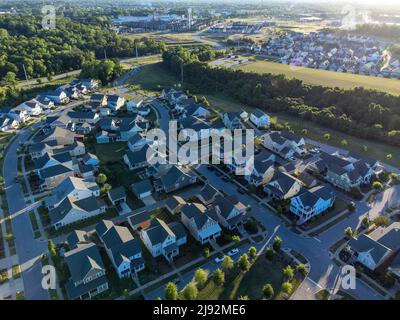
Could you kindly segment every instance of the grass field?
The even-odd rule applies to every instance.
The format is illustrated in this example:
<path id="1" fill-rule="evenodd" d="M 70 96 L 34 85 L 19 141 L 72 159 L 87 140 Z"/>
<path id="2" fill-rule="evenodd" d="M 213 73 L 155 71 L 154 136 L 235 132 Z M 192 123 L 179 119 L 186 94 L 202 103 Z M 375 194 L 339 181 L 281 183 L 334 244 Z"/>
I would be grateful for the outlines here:
<path id="1" fill-rule="evenodd" d="M 132 77 L 127 81 L 127 84 L 130 84 L 132 89 L 136 91 L 149 94 L 157 92 L 161 90 L 165 87 L 169 87 L 174 85 L 178 83 L 178 79 L 167 70 L 163 67 L 161 63 L 153 63 L 141 67 L 141 71 Z"/>
<path id="2" fill-rule="evenodd" d="M 247 295 L 251 300 L 256 300 L 263 299 L 263 294 L 262 289 L 265 284 L 270 283 L 274 290 L 275 294 L 273 300 L 279 300 L 284 299 L 284 295 L 281 291 L 281 285 L 284 279 L 283 278 L 282 269 L 287 266 L 277 259 L 272 262 L 268 261 L 265 257 L 260 257 L 252 266 L 249 271 L 245 273 L 239 272 L 235 275 L 233 275 L 233 279 L 229 278 L 223 286 L 219 287 L 215 286 L 214 282 L 210 280 L 203 289 L 199 291 L 198 299 L 211 300 L 236 300 L 241 296 Z M 294 279 L 293 282 L 293 288 L 296 289 L 299 284 L 298 280 Z"/>
<path id="3" fill-rule="evenodd" d="M 400 81 L 384 78 L 380 78 L 360 75 L 350 74 L 300 67 L 296 67 L 264 60 L 259 60 L 252 63 L 234 67 L 236 69 L 259 73 L 283 74 L 290 78 L 296 78 L 313 85 L 320 85 L 330 87 L 338 87 L 348 89 L 359 87 L 363 87 L 391 93 L 396 95 L 400 95 Z"/>

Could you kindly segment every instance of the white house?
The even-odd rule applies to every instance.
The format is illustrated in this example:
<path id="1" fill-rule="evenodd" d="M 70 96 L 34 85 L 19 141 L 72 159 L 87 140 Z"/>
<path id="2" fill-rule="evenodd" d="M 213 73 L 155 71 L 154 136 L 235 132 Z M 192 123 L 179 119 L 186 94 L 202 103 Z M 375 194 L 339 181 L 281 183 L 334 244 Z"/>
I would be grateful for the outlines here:
<path id="1" fill-rule="evenodd" d="M 207 215 L 207 210 L 205 206 L 201 204 L 195 203 L 188 203 L 181 208 L 181 221 L 190 232 L 194 238 L 202 244 L 207 243 L 212 240 L 216 240 L 221 234 L 221 228 L 218 223 L 218 222 L 213 219 Z"/>
<path id="2" fill-rule="evenodd" d="M 176 222 L 170 224 L 166 224 L 163 220 L 155 218 L 151 221 L 151 225 L 146 229 L 142 230 L 140 234 L 142 240 L 144 244 L 150 252 L 153 257 L 157 257 L 163 255 L 168 261 L 172 261 L 174 257 L 179 254 L 179 247 L 185 244 L 187 240 L 186 233 L 183 226 Z"/>
<path id="3" fill-rule="evenodd" d="M 125 103 L 125 98 L 118 95 L 109 95 L 107 101 L 107 105 L 113 112 L 117 111 L 123 107 Z"/>
<path id="4" fill-rule="evenodd" d="M 102 220 L 95 228 L 98 236 L 103 244 L 108 256 L 110 259 L 119 278 L 125 278 L 130 276 L 133 270 L 136 273 L 142 271 L 145 267 L 144 259 L 142 257 L 141 245 L 139 240 L 135 239 L 127 227 L 114 225 L 113 221 L 107 220 Z"/>
<path id="5" fill-rule="evenodd" d="M 92 196 L 78 200 L 76 200 L 71 196 L 67 196 L 55 209 L 50 210 L 49 214 L 51 221 L 52 226 L 56 229 L 58 229 L 62 227 L 84 219 L 87 219 L 94 216 L 104 213 L 106 209 L 106 205 L 104 201 L 93 196 Z"/>
<path id="6" fill-rule="evenodd" d="M 263 112 L 259 110 L 254 110 L 250 115 L 250 121 L 258 128 L 268 128 L 270 125 L 270 117 L 266 114 Z"/>

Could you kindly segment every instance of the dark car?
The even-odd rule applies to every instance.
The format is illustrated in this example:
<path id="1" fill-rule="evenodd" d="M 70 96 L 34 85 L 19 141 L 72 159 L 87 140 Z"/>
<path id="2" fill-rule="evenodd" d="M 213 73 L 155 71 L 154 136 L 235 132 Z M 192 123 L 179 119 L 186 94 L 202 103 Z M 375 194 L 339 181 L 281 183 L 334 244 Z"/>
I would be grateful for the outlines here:
<path id="1" fill-rule="evenodd" d="M 241 194 L 245 194 L 247 191 L 243 188 L 238 188 L 237 191 Z"/>
<path id="2" fill-rule="evenodd" d="M 230 181 L 230 178 L 228 176 L 224 176 L 222 179 L 223 181 L 228 182 Z"/>
<path id="3" fill-rule="evenodd" d="M 215 173 L 217 176 L 221 176 L 222 174 L 220 171 L 216 170 Z"/>
<path id="4" fill-rule="evenodd" d="M 207 165 L 207 169 L 211 171 L 214 171 L 215 170 L 214 166 L 210 165 Z"/>

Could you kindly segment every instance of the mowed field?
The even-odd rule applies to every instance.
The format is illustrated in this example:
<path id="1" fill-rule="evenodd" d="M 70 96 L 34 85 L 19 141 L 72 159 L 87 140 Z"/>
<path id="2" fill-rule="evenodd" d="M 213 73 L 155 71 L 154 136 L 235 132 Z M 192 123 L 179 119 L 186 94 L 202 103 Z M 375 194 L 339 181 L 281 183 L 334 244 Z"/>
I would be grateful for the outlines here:
<path id="1" fill-rule="evenodd" d="M 320 85 L 330 87 L 338 87 L 348 89 L 356 87 L 363 87 L 391 93 L 396 95 L 400 95 L 400 80 L 394 80 L 390 79 L 343 73 L 300 67 L 296 67 L 269 61 L 259 60 L 254 62 L 243 65 L 232 67 L 235 69 L 259 73 L 283 74 L 290 78 L 296 78 L 313 85 Z"/>

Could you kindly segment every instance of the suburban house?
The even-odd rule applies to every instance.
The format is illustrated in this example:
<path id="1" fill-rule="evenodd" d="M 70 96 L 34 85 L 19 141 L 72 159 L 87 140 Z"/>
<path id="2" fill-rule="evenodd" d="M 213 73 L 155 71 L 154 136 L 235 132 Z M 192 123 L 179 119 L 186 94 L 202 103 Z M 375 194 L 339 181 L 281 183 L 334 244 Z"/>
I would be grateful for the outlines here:
<path id="1" fill-rule="evenodd" d="M 275 172 L 269 183 L 264 186 L 264 190 L 271 199 L 276 200 L 284 200 L 289 199 L 299 193 L 301 186 L 301 182 L 289 175 L 285 173 L 279 171 L 275 171 Z"/>
<path id="2" fill-rule="evenodd" d="M 242 120 L 241 115 L 240 117 L 241 112 L 226 112 L 223 114 L 222 121 L 226 128 L 231 129 L 241 129 L 242 127 Z"/>
<path id="3" fill-rule="evenodd" d="M 87 165 L 92 165 L 94 167 L 98 167 L 100 164 L 100 162 L 97 156 L 91 153 L 86 153 L 81 159 L 84 164 Z"/>
<path id="4" fill-rule="evenodd" d="M 370 183 L 372 177 L 382 171 L 382 166 L 376 161 L 365 159 L 354 159 L 355 155 L 347 157 L 344 157 L 337 154 L 329 154 L 322 151 L 315 162 L 309 164 L 309 169 L 324 175 L 325 179 L 333 185 L 344 190 L 349 191 L 353 188 L 356 188 L 364 184 Z"/>
<path id="5" fill-rule="evenodd" d="M 200 201 L 206 206 L 207 206 L 214 202 L 217 196 L 220 195 L 220 192 L 211 185 L 207 183 L 202 187 L 202 188 L 197 196 Z"/>
<path id="6" fill-rule="evenodd" d="M 97 133 L 96 134 L 96 141 L 98 144 L 109 143 L 110 141 L 110 137 L 108 132 L 103 130 L 102 130 Z"/>
<path id="7" fill-rule="evenodd" d="M 306 155 L 305 142 L 304 138 L 298 136 L 286 131 L 279 132 L 275 131 L 275 132 L 265 134 L 261 137 L 263 145 L 268 149 L 280 155 L 284 158 L 290 160 L 295 156 Z"/>
<path id="8" fill-rule="evenodd" d="M 134 134 L 136 135 L 131 136 L 128 140 L 128 148 L 133 152 L 137 151 L 141 149 L 147 144 L 151 144 L 152 142 L 151 140 L 147 139 L 146 138 L 143 134 L 139 133 Z"/>
<path id="9" fill-rule="evenodd" d="M 80 124 L 88 123 L 93 125 L 96 124 L 99 119 L 99 117 L 98 113 L 96 113 L 89 111 L 71 111 L 67 113 L 67 115 L 71 120 L 73 122 Z"/>
<path id="10" fill-rule="evenodd" d="M 75 141 L 70 145 L 60 145 L 55 141 L 51 141 L 49 142 L 40 142 L 29 146 L 30 155 L 33 160 L 39 159 L 40 158 L 47 154 L 51 155 L 68 152 L 72 156 L 70 157 L 75 157 L 83 155 L 87 152 L 83 143 L 79 141 Z"/>
<path id="11" fill-rule="evenodd" d="M 35 169 L 37 171 L 52 167 L 58 165 L 62 165 L 71 169 L 72 171 L 73 167 L 73 163 L 72 158 L 69 152 L 65 152 L 61 153 L 51 154 L 47 153 L 42 156 L 34 161 Z"/>
<path id="12" fill-rule="evenodd" d="M 138 199 L 143 199 L 152 195 L 152 192 L 153 188 L 151 183 L 149 179 L 145 179 L 131 185 L 131 189 L 132 191 Z"/>
<path id="13" fill-rule="evenodd" d="M 137 112 L 138 108 L 140 108 L 144 100 L 142 96 L 137 95 L 131 99 L 127 102 L 127 110 L 130 112 Z"/>
<path id="14" fill-rule="evenodd" d="M 114 225 L 113 221 L 107 220 L 103 220 L 95 226 L 96 232 L 108 255 L 119 278 L 130 277 L 133 271 L 135 273 L 142 271 L 145 267 L 144 259 L 142 257 L 141 245 L 139 239 L 135 239 L 127 227 Z"/>
<path id="15" fill-rule="evenodd" d="M 188 98 L 186 94 L 182 91 L 184 90 L 173 88 L 165 88 L 167 89 L 163 89 L 161 95 L 159 96 L 163 99 L 167 100 L 170 105 L 174 105 L 181 101 L 186 99 Z"/>
<path id="16" fill-rule="evenodd" d="M 106 275 L 106 270 L 98 248 L 95 243 L 91 242 L 83 244 L 79 244 L 71 250 L 66 252 L 64 256 L 71 276 L 65 286 L 65 289 L 69 300 L 83 299 L 83 300 L 92 298 L 99 294 L 108 290 L 108 281 Z"/>
<path id="17" fill-rule="evenodd" d="M 40 190 L 44 191 L 45 190 L 49 190 L 59 185 L 62 181 L 68 177 L 70 177 L 74 176 L 74 172 L 72 168 L 61 164 L 58 164 L 53 166 L 42 169 L 38 171 L 38 175 L 41 180 L 40 183 Z"/>
<path id="18" fill-rule="evenodd" d="M 260 110 L 259 111 L 258 109 L 250 113 L 250 121 L 258 128 L 269 128 L 270 124 L 270 117 L 266 114 Z"/>
<path id="19" fill-rule="evenodd" d="M 123 97 L 113 94 L 115 95 L 109 95 L 107 99 L 107 106 L 113 111 L 111 112 L 115 112 L 117 111 L 123 107 L 125 103 L 125 99 Z"/>
<path id="20" fill-rule="evenodd" d="M 324 212 L 330 209 L 334 205 L 335 201 L 335 192 L 328 186 L 318 186 L 306 191 L 292 198 L 291 199 L 290 207 L 290 211 L 298 217 L 298 225 L 306 222 L 312 218 L 319 215 Z"/>
<path id="21" fill-rule="evenodd" d="M 123 160 L 126 165 L 128 166 L 129 170 L 134 170 L 140 168 L 142 168 L 148 165 L 148 160 L 146 156 L 149 145 L 145 144 L 142 148 L 136 151 L 127 150 L 127 153 L 123 156 Z"/>
<path id="22" fill-rule="evenodd" d="M 253 167 L 251 173 L 244 175 L 245 180 L 254 186 L 257 187 L 261 185 L 264 185 L 269 182 L 272 178 L 274 174 L 275 170 L 274 164 L 276 160 L 276 156 L 268 151 L 264 149 L 261 152 L 255 155 L 254 160 Z"/>
<path id="23" fill-rule="evenodd" d="M 66 92 L 64 90 L 60 89 L 61 90 L 56 89 L 56 90 L 46 92 L 45 95 L 47 99 L 58 105 L 66 103 L 70 100 L 69 99 Z"/>
<path id="24" fill-rule="evenodd" d="M 70 145 L 74 143 L 75 139 L 75 134 L 69 130 L 57 127 L 50 129 L 41 129 L 43 130 L 39 134 L 35 135 L 34 139 L 33 139 L 35 143 L 41 142 L 45 142 L 56 141 L 58 145 Z"/>
<path id="25" fill-rule="evenodd" d="M 221 228 L 218 223 L 218 222 L 213 219 L 207 215 L 207 209 L 204 205 L 197 203 L 188 203 L 181 208 L 181 220 L 183 224 L 190 232 L 194 238 L 202 244 L 215 240 L 221 235 Z"/>
<path id="26" fill-rule="evenodd" d="M 94 79 L 88 79 L 84 78 L 86 79 L 81 79 L 75 80 L 71 82 L 71 85 L 75 85 L 77 86 L 81 85 L 85 87 L 88 91 L 92 91 L 98 88 L 99 84 L 99 81 Z"/>
<path id="27" fill-rule="evenodd" d="M 50 196 L 45 201 L 45 205 L 50 209 L 57 207 L 65 198 L 69 196 L 76 200 L 87 198 L 92 196 L 96 197 L 100 197 L 100 191 L 99 187 L 96 182 L 86 180 L 72 176 L 65 179 L 57 186 L 53 189 Z"/>
<path id="28" fill-rule="evenodd" d="M 104 213 L 106 210 L 106 205 L 104 201 L 99 198 L 97 198 L 93 195 L 89 197 L 76 200 L 73 195 L 68 195 L 58 206 L 50 210 L 49 213 L 52 225 L 56 230 L 62 227 L 84 219 L 86 219 Z"/>
<path id="29" fill-rule="evenodd" d="M 127 220 L 133 230 L 138 230 L 147 229 L 151 224 L 151 220 L 150 215 L 147 211 L 143 211 L 129 216 Z"/>
<path id="30" fill-rule="evenodd" d="M 96 94 L 92 94 L 89 101 L 91 103 L 97 103 L 101 107 L 107 106 L 107 95 L 99 93 L 94 93 Z"/>
<path id="31" fill-rule="evenodd" d="M 370 270 L 374 271 L 383 272 L 390 264 L 391 260 L 399 253 L 400 245 L 400 222 L 395 222 L 385 228 L 380 226 L 369 234 L 362 234 L 355 238 L 351 239 L 348 243 L 348 248 L 353 254 L 354 259 Z"/>
<path id="32" fill-rule="evenodd" d="M 162 173 L 159 177 L 154 183 L 155 190 L 158 192 L 164 192 L 169 193 L 183 188 L 190 185 L 194 184 L 197 180 L 197 176 L 193 174 L 190 170 L 183 167 L 176 166 L 172 166 L 167 171 Z"/>
<path id="33" fill-rule="evenodd" d="M 23 123 L 29 121 L 31 116 L 30 115 L 28 111 L 22 108 L 14 108 L 9 111 L 7 115 L 9 117 L 20 123 Z"/>
<path id="34" fill-rule="evenodd" d="M 174 195 L 170 197 L 166 200 L 165 206 L 170 213 L 173 214 L 179 213 L 181 209 L 185 204 L 186 206 L 186 202 L 182 197 Z"/>
<path id="35" fill-rule="evenodd" d="M 218 195 L 215 200 L 210 210 L 207 211 L 207 214 L 216 221 L 218 221 L 220 225 L 231 230 L 239 227 L 244 224 L 246 217 L 246 213 L 247 207 L 242 203 L 233 195 L 225 197 L 221 195 Z"/>
<path id="36" fill-rule="evenodd" d="M 186 233 L 181 223 L 175 222 L 167 224 L 162 220 L 156 218 L 151 221 L 151 224 L 148 228 L 141 231 L 141 238 L 144 244 L 154 258 L 158 257 L 162 255 L 169 261 L 172 261 L 174 257 L 179 254 L 179 247 L 185 244 L 187 240 Z"/>
<path id="37" fill-rule="evenodd" d="M 120 187 L 113 188 L 107 192 L 108 196 L 109 199 L 114 206 L 116 206 L 120 204 L 121 203 L 126 202 L 126 195 L 125 188 L 122 186 L 118 186 Z"/>
<path id="38" fill-rule="evenodd" d="M 8 116 L 4 116 L 0 117 L 0 131 L 4 132 L 13 129 L 17 129 L 19 126 L 19 122 L 16 120 Z"/>
<path id="39" fill-rule="evenodd" d="M 15 108 L 13 109 L 16 110 L 26 110 L 30 116 L 37 116 L 41 114 L 42 114 L 43 110 L 42 107 L 39 102 L 38 102 L 34 99 L 32 99 L 21 104 Z"/>

